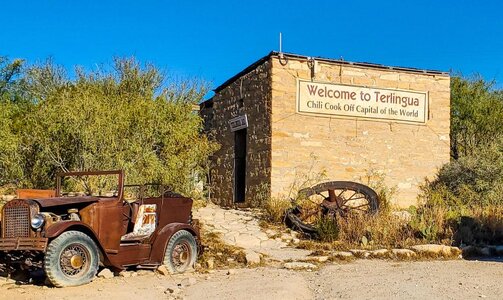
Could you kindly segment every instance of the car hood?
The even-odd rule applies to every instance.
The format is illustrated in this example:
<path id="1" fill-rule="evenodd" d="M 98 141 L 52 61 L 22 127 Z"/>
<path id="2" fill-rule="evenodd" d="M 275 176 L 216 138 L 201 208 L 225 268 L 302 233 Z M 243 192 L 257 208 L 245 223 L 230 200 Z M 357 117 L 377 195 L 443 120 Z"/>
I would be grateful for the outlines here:
<path id="1" fill-rule="evenodd" d="M 32 199 L 32 200 L 37 202 L 41 207 L 50 207 L 64 205 L 76 204 L 89 203 L 97 202 L 101 199 L 97 197 L 87 196 L 83 196 L 85 197 L 56 197 L 50 198 Z"/>

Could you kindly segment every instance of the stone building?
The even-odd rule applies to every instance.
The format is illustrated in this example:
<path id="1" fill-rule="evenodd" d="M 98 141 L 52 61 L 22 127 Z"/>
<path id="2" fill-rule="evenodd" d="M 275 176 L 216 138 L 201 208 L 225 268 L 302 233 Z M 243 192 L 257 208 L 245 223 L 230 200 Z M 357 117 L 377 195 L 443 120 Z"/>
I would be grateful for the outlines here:
<path id="1" fill-rule="evenodd" d="M 426 177 L 432 178 L 440 166 L 449 161 L 450 97 L 450 76 L 444 72 L 378 65 L 271 52 L 232 77 L 214 90 L 215 96 L 201 104 L 201 113 L 205 121 L 205 127 L 211 138 L 222 145 L 212 158 L 210 177 L 212 189 L 211 199 L 216 203 L 225 206 L 257 207 L 272 197 L 288 196 L 299 182 L 306 180 L 316 180 L 317 174 L 325 173 L 325 180 L 365 181 L 369 173 L 382 173 L 386 186 L 398 188 L 393 201 L 403 207 L 416 203 L 419 187 Z"/>

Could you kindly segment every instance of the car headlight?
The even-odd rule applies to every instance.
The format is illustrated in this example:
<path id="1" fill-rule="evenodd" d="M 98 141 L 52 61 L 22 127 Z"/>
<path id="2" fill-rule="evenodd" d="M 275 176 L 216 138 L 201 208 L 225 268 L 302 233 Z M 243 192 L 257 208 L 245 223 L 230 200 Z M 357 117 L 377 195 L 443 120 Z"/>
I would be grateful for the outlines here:
<path id="1" fill-rule="evenodd" d="M 44 216 L 41 214 L 36 214 L 31 220 L 31 227 L 34 229 L 39 229 L 44 224 L 45 220 Z"/>

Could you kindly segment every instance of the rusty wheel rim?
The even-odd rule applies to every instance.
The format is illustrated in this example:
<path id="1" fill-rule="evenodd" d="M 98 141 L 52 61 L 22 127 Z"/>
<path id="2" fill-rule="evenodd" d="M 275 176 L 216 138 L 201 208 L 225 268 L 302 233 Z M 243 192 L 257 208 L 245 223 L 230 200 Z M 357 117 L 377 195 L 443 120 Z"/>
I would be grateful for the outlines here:
<path id="1" fill-rule="evenodd" d="M 304 196 L 302 200 L 298 203 L 297 216 L 302 223 L 313 225 L 323 217 L 347 216 L 348 214 L 355 213 L 367 214 L 372 212 L 372 208 L 371 199 L 373 195 L 351 184 L 344 184 L 341 186 L 320 185 L 315 189 L 306 189 L 307 193 Z"/>
<path id="2" fill-rule="evenodd" d="M 90 266 L 90 255 L 89 251 L 85 247 L 80 244 L 71 244 L 64 248 L 60 256 L 60 264 L 61 270 L 66 277 L 76 278 L 80 277 L 87 272 Z"/>
<path id="3" fill-rule="evenodd" d="M 174 266 L 177 271 L 183 271 L 187 269 L 189 267 L 191 255 L 191 251 L 190 244 L 186 241 L 181 241 L 180 243 L 176 244 L 173 250 L 171 257 Z"/>

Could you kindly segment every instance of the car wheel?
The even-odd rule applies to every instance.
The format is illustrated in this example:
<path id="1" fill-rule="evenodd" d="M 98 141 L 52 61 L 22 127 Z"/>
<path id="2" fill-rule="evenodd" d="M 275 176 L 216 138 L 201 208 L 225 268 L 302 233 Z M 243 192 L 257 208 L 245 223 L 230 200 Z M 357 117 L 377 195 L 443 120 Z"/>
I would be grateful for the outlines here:
<path id="1" fill-rule="evenodd" d="M 76 286 L 89 283 L 93 279 L 96 274 L 98 269 L 99 257 L 98 249 L 94 241 L 87 235 L 78 231 L 68 231 L 63 233 L 49 243 L 44 259 L 44 269 L 48 279 L 54 286 L 59 287 Z"/>
<path id="2" fill-rule="evenodd" d="M 173 274 L 178 273 L 182 273 L 194 267 L 197 257 L 197 243 L 195 237 L 189 232 L 185 230 L 181 230 L 174 233 L 169 240 L 166 249 L 163 263 L 167 268 L 169 272 Z"/>

